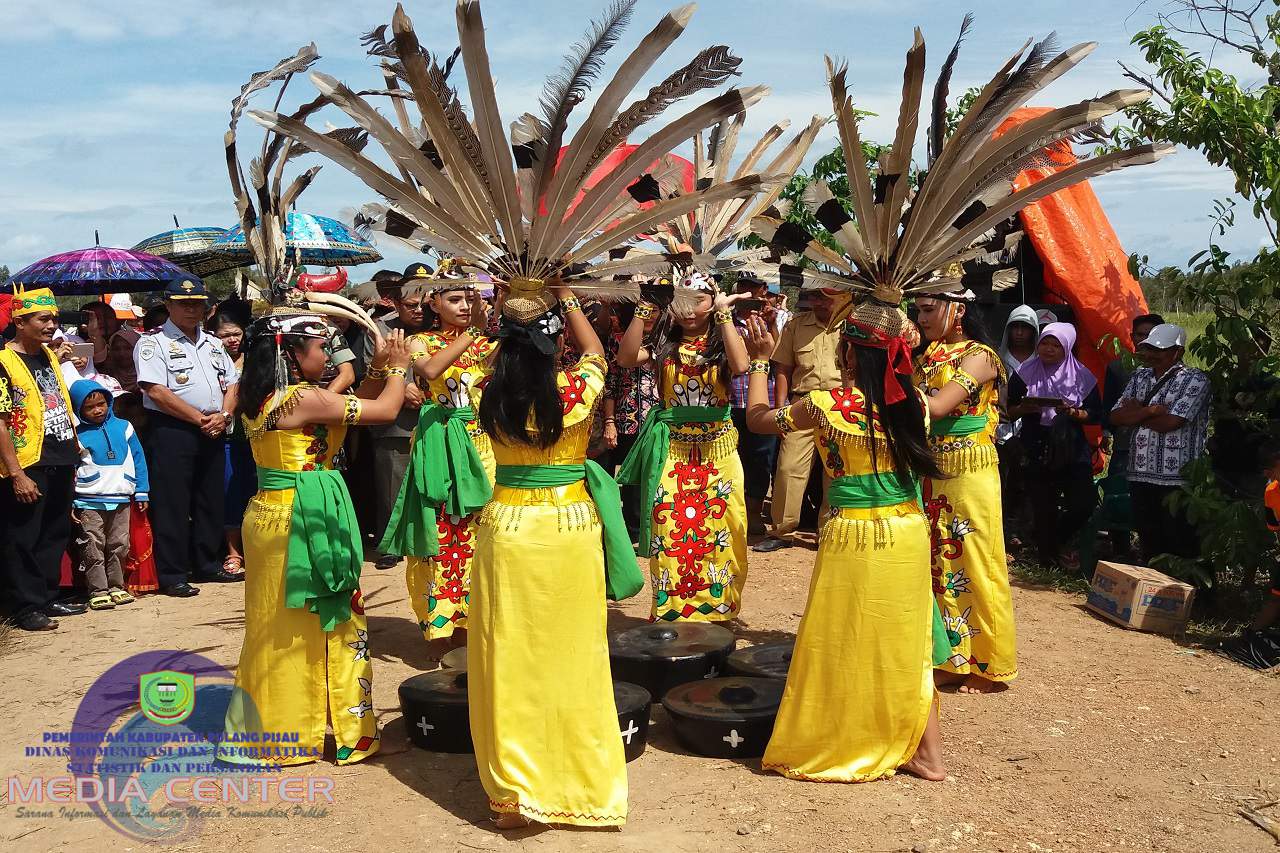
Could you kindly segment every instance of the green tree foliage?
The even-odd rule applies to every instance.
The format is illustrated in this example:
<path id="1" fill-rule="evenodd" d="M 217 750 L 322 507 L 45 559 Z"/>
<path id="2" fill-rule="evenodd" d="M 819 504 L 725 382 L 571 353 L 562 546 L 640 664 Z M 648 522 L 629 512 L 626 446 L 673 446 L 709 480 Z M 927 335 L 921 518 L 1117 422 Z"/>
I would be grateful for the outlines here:
<path id="1" fill-rule="evenodd" d="M 1216 201 L 1208 249 L 1192 257 L 1186 276 L 1164 269 L 1142 281 L 1159 307 L 1191 305 L 1214 316 L 1190 347 L 1213 381 L 1216 438 L 1229 434 L 1233 445 L 1280 437 L 1280 379 L 1280 350 L 1273 341 L 1280 324 L 1280 247 L 1276 243 L 1280 204 L 1280 12 L 1265 15 L 1262 2 L 1175 0 L 1152 26 L 1133 37 L 1150 68 L 1141 71 L 1122 66 L 1128 77 L 1153 91 L 1153 99 L 1127 112 L 1132 125 L 1111 131 L 1112 143 L 1124 144 L 1135 136 L 1177 143 L 1201 152 L 1210 162 L 1231 170 L 1237 192 L 1251 204 L 1251 213 L 1265 224 L 1273 242 L 1247 263 L 1234 260 L 1215 241 L 1235 225 L 1233 202 Z M 1206 580 L 1225 575 L 1251 579 L 1275 559 L 1275 540 L 1263 532 L 1259 495 L 1237 492 L 1229 472 L 1206 461 L 1187 470 L 1188 488 L 1176 498 L 1202 533 L 1204 561 L 1198 564 L 1171 559 L 1163 563 L 1168 570 Z M 1246 81 L 1215 66 L 1226 54 L 1245 59 L 1259 69 L 1259 79 Z M 1238 457 L 1239 448 L 1219 439 L 1214 452 Z"/>

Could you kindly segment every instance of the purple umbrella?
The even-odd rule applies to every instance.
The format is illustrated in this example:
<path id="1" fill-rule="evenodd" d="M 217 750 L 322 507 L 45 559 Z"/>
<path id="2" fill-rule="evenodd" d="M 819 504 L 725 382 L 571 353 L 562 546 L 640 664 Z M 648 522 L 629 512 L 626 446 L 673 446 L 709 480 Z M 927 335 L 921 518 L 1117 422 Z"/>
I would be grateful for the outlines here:
<path id="1" fill-rule="evenodd" d="M 117 248 L 95 246 L 90 248 L 61 253 L 36 262 L 12 276 L 9 283 L 27 288 L 48 287 L 58 296 L 99 295 L 106 293 L 154 291 L 163 290 L 171 281 L 195 278 L 191 273 L 162 258 L 150 254 Z"/>

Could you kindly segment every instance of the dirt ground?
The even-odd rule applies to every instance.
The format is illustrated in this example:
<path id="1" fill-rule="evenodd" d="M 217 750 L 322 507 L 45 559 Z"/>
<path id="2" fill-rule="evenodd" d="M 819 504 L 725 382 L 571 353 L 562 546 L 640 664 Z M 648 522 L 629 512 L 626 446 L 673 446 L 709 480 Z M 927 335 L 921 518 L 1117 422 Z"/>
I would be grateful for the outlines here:
<path id="1" fill-rule="evenodd" d="M 942 708 L 949 779 L 934 784 L 903 777 L 862 785 L 807 784 L 761 773 L 756 761 L 709 760 L 678 748 L 659 707 L 647 751 L 630 770 L 630 823 L 620 831 L 529 830 L 506 837 L 488 827 L 486 803 L 470 756 L 434 755 L 407 745 L 395 689 L 406 677 L 431 667 L 405 597 L 403 567 L 386 571 L 365 570 L 364 581 L 375 666 L 374 705 L 384 728 L 384 752 L 370 762 L 339 768 L 325 761 L 291 771 L 334 776 L 336 801 L 325 818 L 228 818 L 206 821 L 201 835 L 166 845 L 179 850 L 297 851 L 538 849 L 542 850 L 897 851 L 1263 851 L 1278 843 L 1236 813 L 1249 803 L 1280 821 L 1280 756 L 1275 733 L 1280 681 L 1162 637 L 1124 631 L 1088 614 L 1077 596 L 1021 586 L 1015 589 L 1022 676 L 1007 693 L 982 697 L 944 694 Z M 24 758 L 21 750 L 47 730 L 68 730 L 79 699 L 95 677 L 127 654 L 158 648 L 195 650 L 233 669 L 242 636 L 242 587 L 210 584 L 193 600 L 149 597 L 127 608 L 66 619 L 57 634 L 19 637 L 0 661 L 0 700 L 6 719 L 0 776 L 59 775 L 65 758 Z M 754 561 L 739 645 L 778 639 L 795 631 L 803 606 L 814 551 L 798 546 Z M 0 805 L 0 849 L 17 851 L 92 850 L 99 853 L 144 847 L 93 818 L 70 820 L 18 817 L 16 805 Z M 614 608 L 612 627 L 636 625 L 648 606 L 643 595 Z"/>

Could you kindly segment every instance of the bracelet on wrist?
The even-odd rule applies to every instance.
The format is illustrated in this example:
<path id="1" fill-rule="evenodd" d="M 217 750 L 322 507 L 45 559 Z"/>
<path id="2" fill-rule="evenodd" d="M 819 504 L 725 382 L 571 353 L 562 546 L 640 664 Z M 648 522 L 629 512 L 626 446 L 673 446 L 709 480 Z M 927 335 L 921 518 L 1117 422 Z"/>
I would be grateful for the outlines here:
<path id="1" fill-rule="evenodd" d="M 367 377 L 371 379 L 385 379 L 388 374 L 388 368 L 381 368 L 370 366 L 367 372 Z"/>
<path id="2" fill-rule="evenodd" d="M 568 313 L 574 311 L 579 311 L 583 308 L 580 300 L 574 296 L 568 296 L 559 300 L 564 313 Z"/>
<path id="3" fill-rule="evenodd" d="M 747 374 L 768 374 L 770 370 L 770 362 L 762 359 L 754 359 L 750 361 Z"/>
<path id="4" fill-rule="evenodd" d="M 648 320 L 653 318 L 657 315 L 658 307 L 652 303 L 645 301 L 641 301 L 635 307 L 633 317 L 639 319 L 644 320 Z"/>
<path id="5" fill-rule="evenodd" d="M 402 378 L 407 378 L 407 372 L 406 368 L 400 367 L 390 367 L 392 368 L 387 368 L 385 372 L 386 378 L 393 376 L 398 376 Z"/>
<path id="6" fill-rule="evenodd" d="M 714 322 L 720 325 L 732 323 L 732 314 L 728 310 L 718 309 L 713 312 Z"/>

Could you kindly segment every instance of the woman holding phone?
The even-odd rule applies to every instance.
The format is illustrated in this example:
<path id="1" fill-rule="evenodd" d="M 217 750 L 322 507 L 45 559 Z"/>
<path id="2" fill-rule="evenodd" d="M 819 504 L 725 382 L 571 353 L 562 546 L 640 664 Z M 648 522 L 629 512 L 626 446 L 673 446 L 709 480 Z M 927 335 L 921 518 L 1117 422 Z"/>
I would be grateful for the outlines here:
<path id="1" fill-rule="evenodd" d="M 1027 449 L 1027 478 L 1037 551 L 1042 564 L 1061 564 L 1071 569 L 1079 565 L 1077 556 L 1063 553 L 1064 546 L 1070 545 L 1097 505 L 1098 497 L 1092 474 L 1092 455 L 1082 427 L 1100 422 L 1102 405 L 1095 377 L 1075 356 L 1076 330 L 1070 323 L 1050 323 L 1041 330 L 1034 356 L 1010 378 L 1008 415 L 1021 421 L 1021 434 Z"/>

